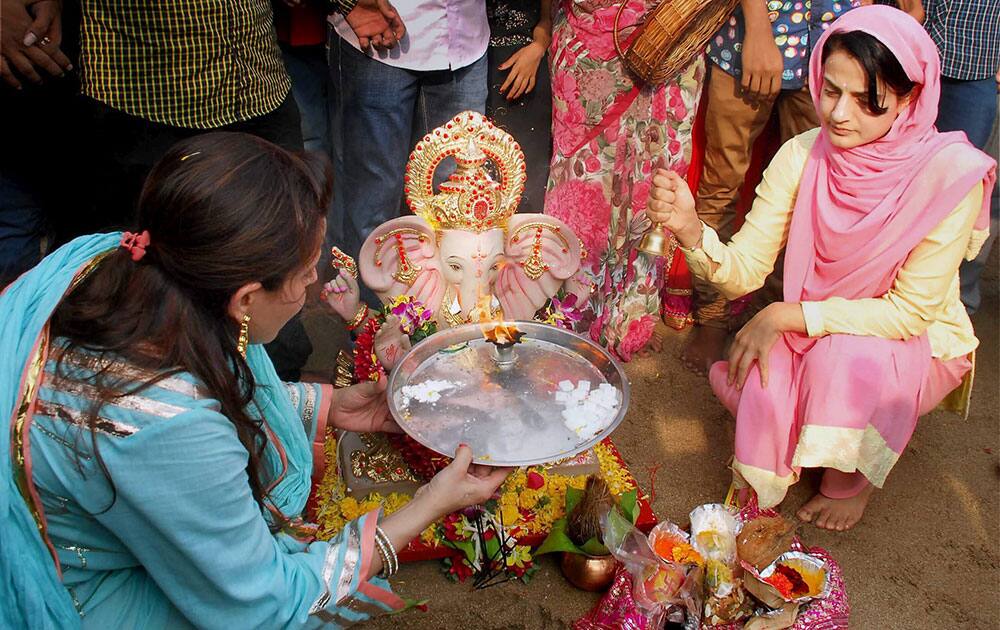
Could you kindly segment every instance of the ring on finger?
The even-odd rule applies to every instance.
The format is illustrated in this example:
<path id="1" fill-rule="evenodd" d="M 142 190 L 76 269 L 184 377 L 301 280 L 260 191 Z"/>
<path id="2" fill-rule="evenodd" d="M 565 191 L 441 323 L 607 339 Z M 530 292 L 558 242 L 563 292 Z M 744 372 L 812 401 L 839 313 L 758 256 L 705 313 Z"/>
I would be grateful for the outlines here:
<path id="1" fill-rule="evenodd" d="M 51 43 L 51 39 L 47 36 L 43 36 L 39 42 L 40 47 L 41 46 L 46 46 L 50 44 Z"/>

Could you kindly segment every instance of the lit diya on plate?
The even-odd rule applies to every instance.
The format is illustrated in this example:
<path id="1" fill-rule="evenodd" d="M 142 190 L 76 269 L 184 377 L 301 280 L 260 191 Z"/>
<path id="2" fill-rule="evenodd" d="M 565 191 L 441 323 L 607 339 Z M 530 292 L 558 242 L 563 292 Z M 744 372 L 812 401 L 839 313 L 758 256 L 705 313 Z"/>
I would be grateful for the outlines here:
<path id="1" fill-rule="evenodd" d="M 629 386 L 621 366 L 600 346 L 572 332 L 537 322 L 482 321 L 438 331 L 413 347 L 390 374 L 388 389 L 389 408 L 402 429 L 421 444 L 443 455 L 452 456 L 460 443 L 470 444 L 476 463 L 504 466 L 525 466 L 554 462 L 580 453 L 607 437 L 619 425 L 628 408 Z"/>

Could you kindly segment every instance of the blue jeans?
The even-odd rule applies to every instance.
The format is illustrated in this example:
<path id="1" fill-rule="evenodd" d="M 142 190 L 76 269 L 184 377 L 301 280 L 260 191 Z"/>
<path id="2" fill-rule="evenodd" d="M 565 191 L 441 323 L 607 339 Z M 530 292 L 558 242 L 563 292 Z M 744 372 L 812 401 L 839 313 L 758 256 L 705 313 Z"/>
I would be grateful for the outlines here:
<path id="1" fill-rule="evenodd" d="M 333 211 L 328 222 L 328 240 L 356 258 L 365 239 L 379 225 L 399 215 L 403 199 L 403 177 L 408 157 L 414 145 L 424 134 L 448 121 L 459 112 L 470 110 L 484 113 L 488 88 L 486 55 L 468 66 L 455 70 L 413 71 L 390 66 L 362 53 L 331 31 L 329 62 L 332 81 L 332 122 L 335 178 Z M 368 300 L 373 297 L 365 291 L 364 298 Z"/>
<path id="2" fill-rule="evenodd" d="M 0 290 L 42 259 L 42 240 L 46 230 L 45 215 L 42 202 L 35 194 L 31 186 L 16 173 L 7 172 L 0 174 Z"/>
<path id="3" fill-rule="evenodd" d="M 941 94 L 937 127 L 939 131 L 964 131 L 973 145 L 992 154 L 996 158 L 996 137 L 989 143 L 990 136 L 997 119 L 998 105 L 996 82 L 994 77 L 972 81 L 961 81 L 942 77 Z M 976 260 L 963 262 L 960 268 L 961 297 L 967 311 L 972 315 L 981 304 L 980 281 L 993 240 L 992 238 L 984 247 L 981 255 Z M 995 234 L 999 206 L 997 187 L 992 191 L 984 191 L 992 195 L 991 210 L 991 237 Z"/>
<path id="4" fill-rule="evenodd" d="M 281 47 L 285 65 L 291 80 L 291 89 L 301 116 L 301 127 L 305 150 L 325 153 L 332 158 L 330 129 L 329 74 L 326 49 L 324 45 L 308 46 L 290 46 L 282 43 Z"/>

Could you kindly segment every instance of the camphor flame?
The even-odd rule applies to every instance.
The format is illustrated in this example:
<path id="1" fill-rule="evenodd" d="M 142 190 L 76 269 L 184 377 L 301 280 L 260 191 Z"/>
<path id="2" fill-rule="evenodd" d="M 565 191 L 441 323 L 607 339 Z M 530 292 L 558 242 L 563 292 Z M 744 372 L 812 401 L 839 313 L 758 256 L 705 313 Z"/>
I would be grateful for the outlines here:
<path id="1" fill-rule="evenodd" d="M 501 347 L 509 347 L 520 342 L 525 333 L 519 330 L 514 324 L 505 322 L 501 319 L 492 319 L 491 296 L 483 296 L 478 300 L 477 305 L 473 312 L 478 314 L 478 320 L 485 339 L 489 342 Z"/>

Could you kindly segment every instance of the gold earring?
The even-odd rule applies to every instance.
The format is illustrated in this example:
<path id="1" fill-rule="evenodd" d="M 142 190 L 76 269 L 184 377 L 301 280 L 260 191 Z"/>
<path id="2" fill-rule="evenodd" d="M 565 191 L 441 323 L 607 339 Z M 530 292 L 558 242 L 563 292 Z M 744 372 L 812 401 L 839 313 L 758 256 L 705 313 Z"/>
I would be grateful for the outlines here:
<path id="1" fill-rule="evenodd" d="M 237 350 L 241 356 L 245 359 L 246 355 L 247 346 L 249 342 L 249 322 L 251 318 L 249 314 L 244 314 L 241 321 L 239 335 L 237 343 Z"/>

